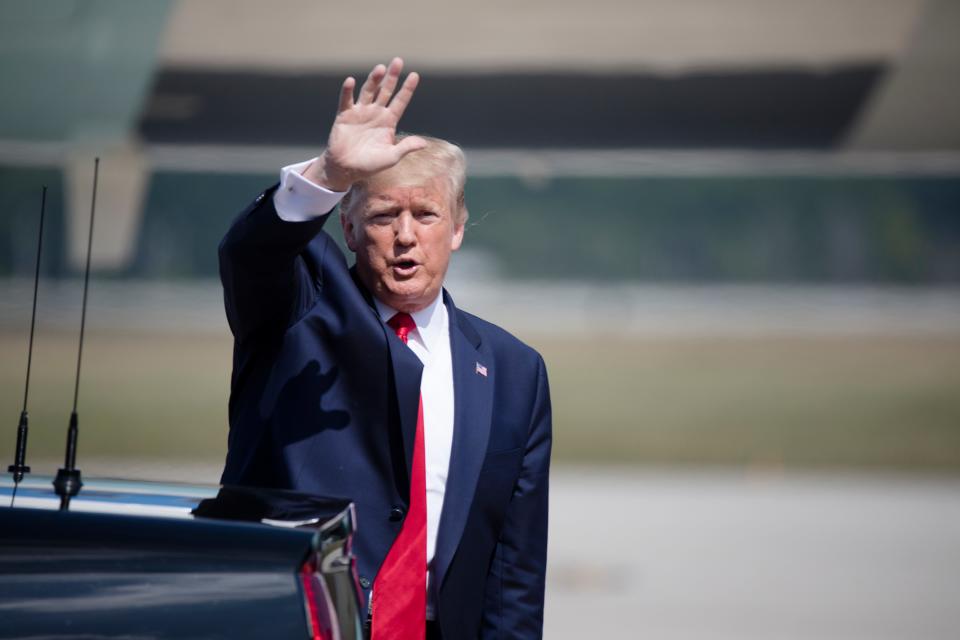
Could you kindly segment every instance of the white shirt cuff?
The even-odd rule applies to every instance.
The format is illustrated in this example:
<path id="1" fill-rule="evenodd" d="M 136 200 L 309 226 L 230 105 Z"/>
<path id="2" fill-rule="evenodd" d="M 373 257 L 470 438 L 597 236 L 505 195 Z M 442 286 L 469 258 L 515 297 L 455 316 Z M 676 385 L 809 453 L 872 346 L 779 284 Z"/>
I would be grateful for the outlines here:
<path id="1" fill-rule="evenodd" d="M 274 195 L 274 206 L 278 215 L 282 220 L 290 222 L 302 222 L 312 220 L 329 213 L 342 199 L 346 192 L 335 192 L 314 183 L 302 176 L 302 172 L 317 158 L 283 167 L 281 171 L 280 185 Z"/>

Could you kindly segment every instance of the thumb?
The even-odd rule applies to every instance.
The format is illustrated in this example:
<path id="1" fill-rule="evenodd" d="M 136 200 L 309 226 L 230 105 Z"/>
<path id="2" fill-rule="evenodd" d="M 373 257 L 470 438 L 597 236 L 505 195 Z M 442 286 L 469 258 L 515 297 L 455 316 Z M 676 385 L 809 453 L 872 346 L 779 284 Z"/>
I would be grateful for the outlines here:
<path id="1" fill-rule="evenodd" d="M 428 144 L 426 140 L 418 136 L 411 136 L 401 139 L 394 147 L 398 161 L 410 153 L 426 148 Z"/>

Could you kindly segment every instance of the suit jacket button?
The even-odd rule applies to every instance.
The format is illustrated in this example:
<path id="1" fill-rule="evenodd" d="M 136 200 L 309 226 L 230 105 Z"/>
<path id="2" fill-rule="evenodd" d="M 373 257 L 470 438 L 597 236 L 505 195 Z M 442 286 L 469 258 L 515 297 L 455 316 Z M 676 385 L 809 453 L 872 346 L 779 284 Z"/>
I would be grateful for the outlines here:
<path id="1" fill-rule="evenodd" d="M 360 585 L 362 588 L 366 589 L 370 587 L 370 580 L 365 577 L 360 577 L 359 581 Z"/>
<path id="2" fill-rule="evenodd" d="M 403 519 L 405 514 L 403 509 L 395 506 L 391 508 L 389 519 L 392 522 L 397 522 Z"/>

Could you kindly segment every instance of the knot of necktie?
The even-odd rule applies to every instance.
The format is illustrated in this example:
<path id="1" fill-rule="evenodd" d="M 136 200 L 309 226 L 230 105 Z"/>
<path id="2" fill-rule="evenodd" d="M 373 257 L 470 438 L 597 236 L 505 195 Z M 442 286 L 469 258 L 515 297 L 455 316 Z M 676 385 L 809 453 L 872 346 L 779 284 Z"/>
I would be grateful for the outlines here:
<path id="1" fill-rule="evenodd" d="M 394 330 L 399 339 L 406 344 L 410 333 L 416 329 L 416 324 L 413 319 L 409 314 L 403 312 L 399 312 L 388 320 L 387 324 Z"/>

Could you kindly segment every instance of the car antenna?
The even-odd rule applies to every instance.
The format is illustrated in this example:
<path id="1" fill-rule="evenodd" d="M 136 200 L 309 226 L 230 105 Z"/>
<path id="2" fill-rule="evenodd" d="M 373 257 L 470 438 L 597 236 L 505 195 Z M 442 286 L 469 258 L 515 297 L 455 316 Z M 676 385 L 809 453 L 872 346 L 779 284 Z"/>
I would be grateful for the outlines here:
<path id="1" fill-rule="evenodd" d="M 44 184 L 42 188 L 36 264 L 33 297 L 25 388 L 23 406 L 18 425 L 14 463 L 8 466 L 8 472 L 13 474 L 14 487 L 12 492 L 10 506 L 13 506 L 19 484 L 31 468 L 25 464 L 28 430 L 28 399 L 37 306 L 37 298 L 41 261 L 43 231 L 44 225 L 47 188 Z"/>
<path id="2" fill-rule="evenodd" d="M 82 311 L 73 407 L 68 427 L 64 468 L 59 469 L 53 483 L 56 493 L 60 498 L 60 511 L 68 511 L 71 498 L 79 492 L 82 486 L 80 470 L 75 468 L 78 433 L 78 421 L 77 406 L 84 336 L 91 258 L 99 163 L 100 159 L 96 157 L 95 161 L 88 238 L 82 306 Z"/>

